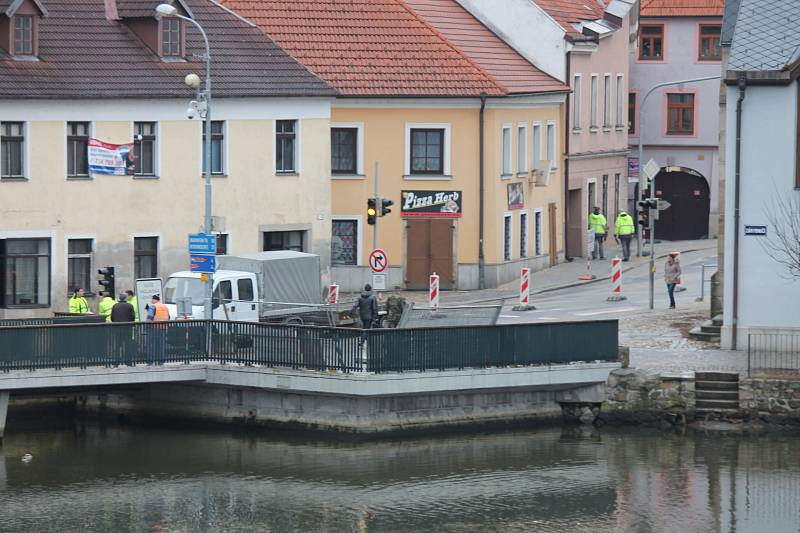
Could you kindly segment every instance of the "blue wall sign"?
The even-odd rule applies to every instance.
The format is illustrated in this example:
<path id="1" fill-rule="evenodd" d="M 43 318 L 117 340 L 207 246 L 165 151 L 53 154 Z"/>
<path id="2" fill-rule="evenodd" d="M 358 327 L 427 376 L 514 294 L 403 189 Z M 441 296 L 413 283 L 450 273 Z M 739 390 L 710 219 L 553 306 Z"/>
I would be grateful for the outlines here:
<path id="1" fill-rule="evenodd" d="M 189 234 L 188 239 L 188 248 L 189 254 L 216 254 L 216 235 L 212 234 Z"/>
<path id="2" fill-rule="evenodd" d="M 744 225 L 744 234 L 746 235 L 767 236 L 767 225 Z"/>
<path id="3" fill-rule="evenodd" d="M 207 273 L 214 273 L 216 270 L 216 255 L 191 254 L 190 259 L 190 269 L 192 272 Z"/>

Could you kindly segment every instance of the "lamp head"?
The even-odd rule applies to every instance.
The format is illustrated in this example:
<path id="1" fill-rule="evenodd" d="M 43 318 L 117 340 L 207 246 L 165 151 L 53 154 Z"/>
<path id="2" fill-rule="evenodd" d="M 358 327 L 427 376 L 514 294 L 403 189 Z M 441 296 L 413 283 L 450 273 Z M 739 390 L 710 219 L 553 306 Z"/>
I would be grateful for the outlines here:
<path id="1" fill-rule="evenodd" d="M 201 79 L 197 74 L 191 73 L 186 75 L 184 79 L 184 83 L 189 87 L 193 89 L 198 89 L 201 84 Z"/>
<path id="2" fill-rule="evenodd" d="M 170 4 L 162 3 L 157 6 L 155 10 L 159 15 L 168 17 L 173 16 L 177 14 L 177 8 Z"/>

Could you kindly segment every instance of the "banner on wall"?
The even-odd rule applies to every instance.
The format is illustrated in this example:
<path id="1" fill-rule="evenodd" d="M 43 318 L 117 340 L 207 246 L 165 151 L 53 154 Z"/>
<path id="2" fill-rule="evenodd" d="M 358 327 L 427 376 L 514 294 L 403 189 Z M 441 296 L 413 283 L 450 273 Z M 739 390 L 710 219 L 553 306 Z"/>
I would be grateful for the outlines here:
<path id="1" fill-rule="evenodd" d="M 90 174 L 122 175 L 133 175 L 135 172 L 135 159 L 133 143 L 125 144 L 117 144 L 107 143 L 90 137 L 88 144 L 88 161 Z"/>
<path id="2" fill-rule="evenodd" d="M 521 181 L 507 184 L 507 189 L 508 209 L 513 210 L 522 209 L 524 206 L 524 190 Z"/>

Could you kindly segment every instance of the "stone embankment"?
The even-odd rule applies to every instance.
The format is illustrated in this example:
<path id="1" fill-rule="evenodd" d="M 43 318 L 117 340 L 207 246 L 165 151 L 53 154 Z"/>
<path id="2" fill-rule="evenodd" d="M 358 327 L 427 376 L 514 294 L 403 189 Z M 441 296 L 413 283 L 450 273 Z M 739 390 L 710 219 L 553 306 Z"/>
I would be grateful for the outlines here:
<path id="1" fill-rule="evenodd" d="M 599 408 L 593 411 L 595 424 L 640 424 L 667 427 L 722 420 L 738 424 L 759 426 L 768 425 L 800 430 L 800 376 L 788 377 L 740 377 L 735 374 L 689 372 L 676 375 L 655 375 L 637 369 L 623 368 L 611 371 L 607 384 L 606 399 Z M 588 422 L 588 413 L 581 413 L 583 422 Z"/>

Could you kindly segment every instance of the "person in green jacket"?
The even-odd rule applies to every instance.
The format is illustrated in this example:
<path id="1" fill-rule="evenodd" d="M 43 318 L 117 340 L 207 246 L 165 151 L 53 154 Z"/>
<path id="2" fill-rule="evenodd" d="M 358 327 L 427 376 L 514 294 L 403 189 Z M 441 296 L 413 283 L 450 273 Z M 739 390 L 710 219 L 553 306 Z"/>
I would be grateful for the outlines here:
<path id="1" fill-rule="evenodd" d="M 599 207 L 595 206 L 592 213 L 589 214 L 588 221 L 589 229 L 594 232 L 595 245 L 592 251 L 592 259 L 597 259 L 598 255 L 601 260 L 605 259 L 604 255 L 603 244 L 607 236 L 607 219 L 601 212 Z"/>
<path id="2" fill-rule="evenodd" d="M 108 293 L 104 293 L 103 297 L 100 301 L 98 305 L 98 313 L 103 316 L 107 322 L 111 322 L 111 312 L 112 308 L 116 302 Z"/>
<path id="3" fill-rule="evenodd" d="M 127 298 L 127 302 L 131 304 L 134 309 L 135 321 L 139 321 L 139 310 L 137 302 L 137 299 L 132 290 L 126 290 Z"/>
<path id="4" fill-rule="evenodd" d="M 624 211 L 620 211 L 616 219 L 615 228 L 615 240 L 621 241 L 623 254 L 623 258 L 622 261 L 629 261 L 630 255 L 630 244 L 635 232 L 635 224 L 632 217 Z"/>
<path id="5" fill-rule="evenodd" d="M 68 312 L 75 314 L 87 314 L 90 312 L 88 303 L 85 297 L 84 289 L 79 287 L 75 289 L 72 296 L 68 302 Z"/>

